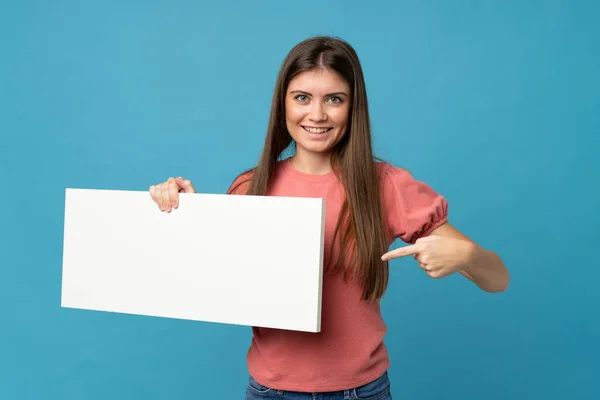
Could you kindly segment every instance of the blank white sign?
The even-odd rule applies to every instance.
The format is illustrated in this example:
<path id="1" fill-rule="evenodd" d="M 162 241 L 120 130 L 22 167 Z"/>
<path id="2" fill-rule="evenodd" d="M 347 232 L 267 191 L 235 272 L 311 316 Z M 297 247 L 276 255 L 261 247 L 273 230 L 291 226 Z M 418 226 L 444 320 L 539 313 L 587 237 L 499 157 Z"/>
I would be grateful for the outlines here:
<path id="1" fill-rule="evenodd" d="M 316 198 L 304 198 L 180 193 L 180 207 L 170 213 L 162 212 L 152 200 L 148 192 L 67 188 L 66 192 L 61 306 L 73 308 L 302 331 L 320 332 L 325 200 Z"/>

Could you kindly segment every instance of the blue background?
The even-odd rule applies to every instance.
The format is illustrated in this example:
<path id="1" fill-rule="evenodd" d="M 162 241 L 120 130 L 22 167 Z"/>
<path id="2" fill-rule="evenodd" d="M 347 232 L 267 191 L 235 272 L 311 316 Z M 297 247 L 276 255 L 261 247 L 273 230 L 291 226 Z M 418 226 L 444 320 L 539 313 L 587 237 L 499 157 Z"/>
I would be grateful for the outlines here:
<path id="1" fill-rule="evenodd" d="M 459 276 L 431 281 L 409 260 L 393 261 L 391 283 L 383 304 L 392 361 L 393 396 L 399 399 L 599 399 L 600 313 L 598 241 L 600 102 L 600 6 L 594 1 L 403 1 L 399 2 L 317 1 L 294 2 L 170 1 L 1 1 L 0 6 L 0 205 L 3 211 L 0 234 L 0 399 L 242 399 L 247 381 L 245 358 L 251 328 L 60 308 L 64 192 L 66 187 L 142 190 L 175 174 L 191 178 L 199 191 L 222 194 L 238 172 L 253 165 L 261 151 L 276 73 L 287 51 L 304 38 L 318 34 L 341 35 L 357 49 L 365 71 L 378 156 L 407 168 L 450 200 L 451 223 L 483 245 L 498 252 L 513 273 L 509 291 L 491 296 Z"/>

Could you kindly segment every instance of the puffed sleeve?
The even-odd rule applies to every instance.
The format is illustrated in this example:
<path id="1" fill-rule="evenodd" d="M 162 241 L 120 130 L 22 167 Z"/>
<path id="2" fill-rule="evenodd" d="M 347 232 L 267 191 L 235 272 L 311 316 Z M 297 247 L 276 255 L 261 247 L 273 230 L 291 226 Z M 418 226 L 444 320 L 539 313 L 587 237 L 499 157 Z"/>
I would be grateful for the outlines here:
<path id="1" fill-rule="evenodd" d="M 448 205 L 447 200 L 422 181 L 417 180 L 407 171 L 401 168 L 386 165 L 383 178 L 383 199 L 384 213 L 389 231 L 393 238 L 399 238 L 407 243 L 413 244 L 421 237 L 429 235 L 432 231 L 448 220 Z"/>

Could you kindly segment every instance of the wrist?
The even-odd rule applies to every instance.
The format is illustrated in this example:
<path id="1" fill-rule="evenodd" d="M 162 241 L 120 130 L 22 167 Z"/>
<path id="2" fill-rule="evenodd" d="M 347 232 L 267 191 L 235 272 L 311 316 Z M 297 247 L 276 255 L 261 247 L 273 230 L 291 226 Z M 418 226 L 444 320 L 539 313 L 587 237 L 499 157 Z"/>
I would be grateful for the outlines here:
<path id="1" fill-rule="evenodd" d="M 483 265 L 485 265 L 484 261 L 486 257 L 486 250 L 474 243 L 465 241 L 465 261 L 463 265 L 463 269 L 467 272 L 472 272 L 478 269 Z"/>

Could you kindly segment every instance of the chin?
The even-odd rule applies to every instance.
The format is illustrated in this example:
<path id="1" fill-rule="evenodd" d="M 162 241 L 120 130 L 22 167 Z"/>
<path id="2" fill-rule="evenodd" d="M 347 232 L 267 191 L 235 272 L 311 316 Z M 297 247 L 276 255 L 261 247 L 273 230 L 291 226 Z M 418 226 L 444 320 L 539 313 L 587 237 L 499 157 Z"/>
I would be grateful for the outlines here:
<path id="1" fill-rule="evenodd" d="M 308 152 L 313 153 L 319 153 L 326 154 L 330 153 L 333 147 L 331 144 L 322 144 L 306 143 L 296 142 L 296 146 L 297 148 L 301 148 Z"/>
<path id="2" fill-rule="evenodd" d="M 338 135 L 334 135 L 324 140 L 311 140 L 306 138 L 303 132 L 292 132 L 291 135 L 296 144 L 296 147 L 312 153 L 330 153 L 339 141 L 340 137 Z"/>

